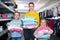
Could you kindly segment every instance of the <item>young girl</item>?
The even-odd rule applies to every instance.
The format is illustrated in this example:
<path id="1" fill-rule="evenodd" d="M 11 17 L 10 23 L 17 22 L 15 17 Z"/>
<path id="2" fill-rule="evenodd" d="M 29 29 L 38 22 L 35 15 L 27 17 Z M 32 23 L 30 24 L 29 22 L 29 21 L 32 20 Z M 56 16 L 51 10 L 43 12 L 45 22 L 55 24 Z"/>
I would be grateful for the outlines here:
<path id="1" fill-rule="evenodd" d="M 8 23 L 9 27 L 8 25 L 8 30 L 12 32 L 11 33 L 12 40 L 21 40 L 22 34 L 21 36 L 22 30 L 22 26 L 21 28 L 22 23 L 20 19 L 19 21 L 20 15 L 20 13 L 18 12 L 14 12 L 14 19 L 10 22 Z"/>
<path id="2" fill-rule="evenodd" d="M 41 23 L 40 27 L 38 27 L 34 33 L 34 36 L 39 40 L 46 40 L 50 38 L 50 34 L 54 33 L 53 32 L 53 30 L 48 27 L 46 23 L 46 20 L 45 19 L 41 19 Z"/>

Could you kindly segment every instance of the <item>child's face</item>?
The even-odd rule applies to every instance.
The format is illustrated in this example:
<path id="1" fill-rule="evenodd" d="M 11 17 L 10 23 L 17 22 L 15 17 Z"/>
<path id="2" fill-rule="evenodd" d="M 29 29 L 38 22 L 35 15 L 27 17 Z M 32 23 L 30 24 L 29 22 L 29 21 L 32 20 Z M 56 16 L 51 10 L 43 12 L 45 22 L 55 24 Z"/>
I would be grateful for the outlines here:
<path id="1" fill-rule="evenodd" d="M 41 25 L 46 26 L 46 20 L 41 20 Z"/>
<path id="2" fill-rule="evenodd" d="M 18 20 L 20 16 L 20 14 L 19 13 L 15 13 L 14 15 L 14 19 Z"/>

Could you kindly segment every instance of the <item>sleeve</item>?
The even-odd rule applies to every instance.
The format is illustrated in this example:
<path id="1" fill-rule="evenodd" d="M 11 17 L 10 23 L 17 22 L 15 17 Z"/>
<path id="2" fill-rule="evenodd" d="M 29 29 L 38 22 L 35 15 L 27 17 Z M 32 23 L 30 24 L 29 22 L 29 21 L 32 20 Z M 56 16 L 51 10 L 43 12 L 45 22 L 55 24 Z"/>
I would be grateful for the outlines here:
<path id="1" fill-rule="evenodd" d="M 10 24 L 10 22 L 8 22 L 7 25 L 8 27 Z"/>
<path id="2" fill-rule="evenodd" d="M 40 28 L 37 28 L 34 33 L 34 36 L 37 32 L 38 34 L 39 29 Z"/>
<path id="3" fill-rule="evenodd" d="M 23 21 L 21 19 L 20 23 L 21 21 L 20 29 L 23 30 Z"/>
<path id="4" fill-rule="evenodd" d="M 36 16 L 38 24 L 37 22 L 38 27 L 40 24 L 40 17 L 38 13 L 36 11 L 37 15 Z"/>
<path id="5" fill-rule="evenodd" d="M 24 18 L 27 14 L 27 11 L 24 15 Z"/>
<path id="6" fill-rule="evenodd" d="M 23 20 L 21 20 L 21 26 L 23 26 Z"/>
<path id="7" fill-rule="evenodd" d="M 48 29 L 49 31 L 52 30 L 49 26 Z"/>
<path id="8" fill-rule="evenodd" d="M 36 31 L 40 31 L 40 27 L 39 26 L 36 30 Z"/>

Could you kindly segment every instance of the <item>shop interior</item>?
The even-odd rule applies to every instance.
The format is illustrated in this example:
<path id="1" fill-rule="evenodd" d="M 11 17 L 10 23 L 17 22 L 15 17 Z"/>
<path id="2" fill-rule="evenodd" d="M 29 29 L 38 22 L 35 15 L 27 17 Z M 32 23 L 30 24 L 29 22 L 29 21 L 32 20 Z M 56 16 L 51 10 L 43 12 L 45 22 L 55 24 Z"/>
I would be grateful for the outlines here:
<path id="1" fill-rule="evenodd" d="M 28 7 L 28 3 L 32 1 L 33 2 L 35 3 L 35 7 L 34 10 L 38 12 L 41 19 L 42 18 L 46 18 L 47 21 L 49 26 L 50 26 L 50 27 L 54 32 L 52 35 L 50 40 L 60 40 L 60 0 L 0 0 L 0 40 L 10 40 L 11 37 L 10 37 L 9 33 L 8 35 L 7 25 L 5 25 L 13 19 L 13 13 L 16 11 L 20 12 L 20 16 L 21 14 L 20 19 L 23 19 L 24 17 L 25 12 L 27 12 L 29 8 Z M 24 40 L 24 36 L 22 39 Z"/>

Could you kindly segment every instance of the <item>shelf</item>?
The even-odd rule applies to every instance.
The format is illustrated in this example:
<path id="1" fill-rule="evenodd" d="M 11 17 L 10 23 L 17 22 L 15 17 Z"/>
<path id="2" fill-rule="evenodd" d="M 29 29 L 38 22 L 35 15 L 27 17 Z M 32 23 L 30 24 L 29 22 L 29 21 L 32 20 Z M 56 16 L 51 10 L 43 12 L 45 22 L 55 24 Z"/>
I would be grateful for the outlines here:
<path id="1" fill-rule="evenodd" d="M 0 37 L 7 33 L 9 31 L 6 29 L 1 32 L 0 33 Z"/>
<path id="2" fill-rule="evenodd" d="M 13 19 L 0 19 L 0 21 L 4 21 L 11 20 Z"/>
<path id="3" fill-rule="evenodd" d="M 48 19 L 60 19 L 60 17 L 53 17 L 51 18 L 45 18 Z"/>
<path id="4" fill-rule="evenodd" d="M 0 2 L 0 4 L 3 8 L 4 10 L 4 8 L 9 11 L 14 12 L 15 12 L 13 9 L 6 5 L 2 2 Z"/>

